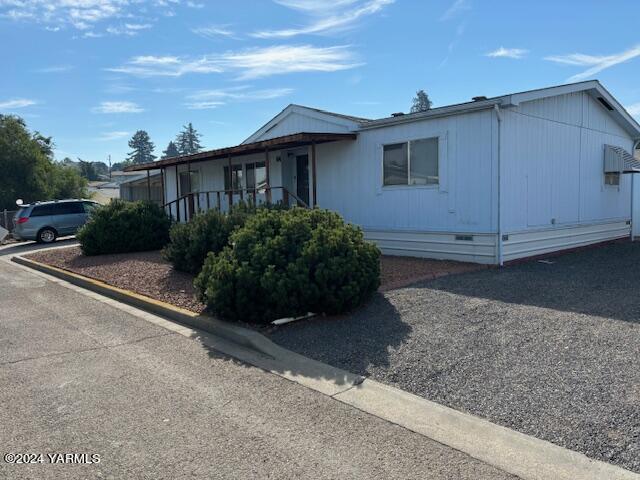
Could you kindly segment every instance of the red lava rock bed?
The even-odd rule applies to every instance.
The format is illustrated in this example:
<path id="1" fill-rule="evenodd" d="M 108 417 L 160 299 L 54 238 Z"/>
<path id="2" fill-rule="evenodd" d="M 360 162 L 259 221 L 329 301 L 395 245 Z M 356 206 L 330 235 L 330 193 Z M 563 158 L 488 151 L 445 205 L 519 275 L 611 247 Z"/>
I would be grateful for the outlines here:
<path id="1" fill-rule="evenodd" d="M 199 313 L 206 307 L 196 299 L 192 275 L 174 270 L 171 265 L 161 257 L 160 251 L 156 251 L 92 256 L 84 256 L 78 246 L 32 253 L 25 257 L 98 280 L 119 288 L 125 289 Z M 381 292 L 403 287 L 419 281 L 432 279 L 451 274 L 467 272 L 485 268 L 486 266 L 467 263 L 406 257 L 382 256 L 381 261 Z"/>

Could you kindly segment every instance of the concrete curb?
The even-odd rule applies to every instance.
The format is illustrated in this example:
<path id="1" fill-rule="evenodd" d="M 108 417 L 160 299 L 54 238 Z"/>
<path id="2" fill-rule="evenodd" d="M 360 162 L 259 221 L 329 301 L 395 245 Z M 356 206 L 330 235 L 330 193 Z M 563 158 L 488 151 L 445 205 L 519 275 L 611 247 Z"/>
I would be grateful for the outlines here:
<path id="1" fill-rule="evenodd" d="M 212 334 L 212 337 L 182 328 L 174 330 L 187 336 L 196 337 L 212 348 L 329 396 L 341 402 L 459 450 L 473 457 L 526 480 L 640 480 L 640 475 L 607 463 L 590 459 L 582 454 L 492 423 L 486 420 L 455 410 L 395 388 L 359 376 L 303 356 L 279 346 L 257 332 L 183 309 L 64 270 L 18 256 L 13 256 L 12 261 L 118 301 Z"/>
<path id="2" fill-rule="evenodd" d="M 101 281 L 90 278 L 56 267 L 19 256 L 13 256 L 10 261 L 52 276 L 59 279 L 153 314 L 168 318 L 179 323 L 211 334 L 260 354 L 260 367 L 271 372 L 328 395 L 334 395 L 362 382 L 365 378 L 325 364 L 290 351 L 276 344 L 258 332 L 205 315 L 201 315 L 179 307 L 126 290 L 115 287 Z M 252 357 L 248 363 L 256 364 L 257 359 Z"/>

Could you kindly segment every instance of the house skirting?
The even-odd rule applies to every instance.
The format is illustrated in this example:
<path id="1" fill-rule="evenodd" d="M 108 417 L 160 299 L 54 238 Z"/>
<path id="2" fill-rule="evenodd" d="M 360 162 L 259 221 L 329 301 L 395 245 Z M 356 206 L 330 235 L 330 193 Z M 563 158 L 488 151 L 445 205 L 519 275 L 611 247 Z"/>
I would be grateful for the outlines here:
<path id="1" fill-rule="evenodd" d="M 375 243 L 385 255 L 408 256 L 427 258 L 455 260 L 459 261 L 486 264 L 495 263 L 496 241 L 496 234 L 479 233 L 425 232 L 373 229 L 364 228 L 364 235 L 366 239 Z"/>
<path id="2" fill-rule="evenodd" d="M 503 261 L 506 262 L 527 257 L 531 257 L 562 250 L 577 248 L 589 245 L 623 238 L 630 237 L 631 227 L 629 219 L 598 223 L 564 226 L 548 229 L 513 232 L 507 234 L 508 238 L 503 241 Z"/>
<path id="3" fill-rule="evenodd" d="M 493 233 L 449 232 L 426 232 L 363 228 L 365 239 L 376 244 L 385 255 L 407 256 L 460 261 L 484 264 L 498 264 L 497 235 Z M 631 227 L 629 219 L 613 221 L 504 233 L 502 249 L 504 262 L 580 247 L 623 238 L 630 236 Z"/>

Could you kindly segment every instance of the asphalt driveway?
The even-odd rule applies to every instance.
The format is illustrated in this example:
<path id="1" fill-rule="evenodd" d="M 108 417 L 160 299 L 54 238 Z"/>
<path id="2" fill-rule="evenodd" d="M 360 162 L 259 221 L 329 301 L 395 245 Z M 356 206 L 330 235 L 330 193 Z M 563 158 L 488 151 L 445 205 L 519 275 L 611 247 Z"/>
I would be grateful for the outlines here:
<path id="1" fill-rule="evenodd" d="M 640 243 L 622 243 L 573 253 L 551 259 L 551 263 L 530 262 L 508 267 L 450 276 L 377 295 L 369 305 L 350 316 L 318 319 L 286 325 L 270 332 L 271 338 L 283 346 L 341 368 L 377 379 L 448 406 L 486 418 L 492 421 L 640 473 Z"/>

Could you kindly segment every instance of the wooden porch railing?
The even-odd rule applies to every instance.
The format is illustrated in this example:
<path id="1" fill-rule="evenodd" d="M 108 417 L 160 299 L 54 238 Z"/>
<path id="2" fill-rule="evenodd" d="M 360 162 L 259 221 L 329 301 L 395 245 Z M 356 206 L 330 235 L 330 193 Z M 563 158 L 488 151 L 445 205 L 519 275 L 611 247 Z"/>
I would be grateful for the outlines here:
<path id="1" fill-rule="evenodd" d="M 251 189 L 219 190 L 190 193 L 164 204 L 165 211 L 178 222 L 189 222 L 195 214 L 215 208 L 220 211 L 229 211 L 234 204 L 244 202 L 255 205 L 262 204 L 276 204 L 280 203 L 288 207 L 297 206 L 309 208 L 308 204 L 284 187 L 269 187 L 261 189 Z"/>

